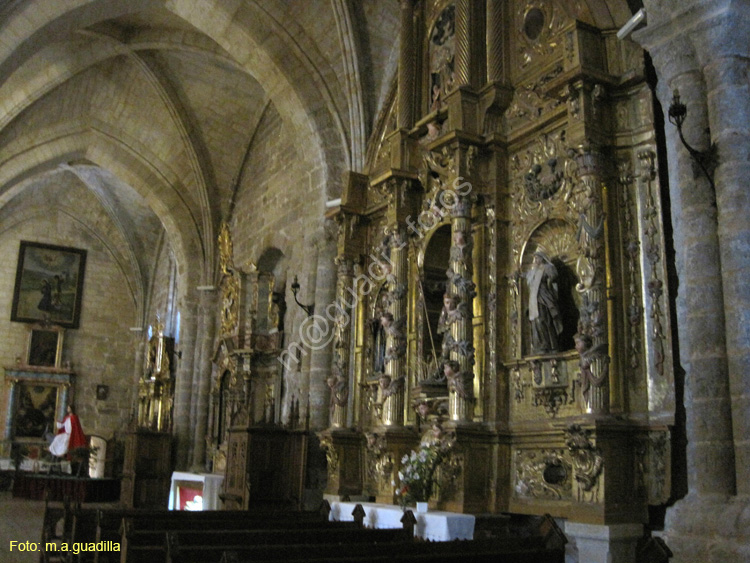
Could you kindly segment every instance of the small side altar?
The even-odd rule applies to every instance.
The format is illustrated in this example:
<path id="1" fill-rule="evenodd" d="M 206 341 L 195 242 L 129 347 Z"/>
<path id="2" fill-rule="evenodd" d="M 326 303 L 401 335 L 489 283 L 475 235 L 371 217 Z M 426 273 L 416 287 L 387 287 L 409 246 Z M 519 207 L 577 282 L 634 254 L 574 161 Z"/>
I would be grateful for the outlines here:
<path id="1" fill-rule="evenodd" d="M 432 510 L 425 512 L 418 512 L 413 508 L 406 508 L 413 512 L 417 522 L 415 526 L 415 536 L 432 541 L 473 540 L 475 521 L 474 515 Z M 326 497 L 331 506 L 330 521 L 353 521 L 353 512 L 358 503 L 365 510 L 364 525 L 371 528 L 403 528 L 401 521 L 405 510 L 396 505 L 380 503 L 354 502 L 335 501 L 335 497 Z"/>
<path id="2" fill-rule="evenodd" d="M 8 387 L 8 402 L 3 439 L 0 443 L 0 460 L 7 462 L 18 460 L 20 470 L 38 468 L 34 462 L 44 462 L 47 452 L 46 432 L 56 433 L 55 422 L 63 418 L 69 399 L 70 389 L 74 382 L 75 374 L 70 368 L 19 364 L 5 367 L 5 383 Z"/>

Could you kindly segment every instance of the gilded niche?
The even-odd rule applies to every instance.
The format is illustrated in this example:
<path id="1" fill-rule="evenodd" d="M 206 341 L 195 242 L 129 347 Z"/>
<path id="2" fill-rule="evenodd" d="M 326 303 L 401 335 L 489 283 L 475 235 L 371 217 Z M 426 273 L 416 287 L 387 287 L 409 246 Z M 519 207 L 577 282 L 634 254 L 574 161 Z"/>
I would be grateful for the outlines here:
<path id="1" fill-rule="evenodd" d="M 225 336 L 238 334 L 239 326 L 240 284 L 233 262 L 233 245 L 230 232 L 227 223 L 222 223 L 218 240 L 221 279 L 220 283 L 221 299 L 221 322 L 220 335 Z"/>
<path id="2" fill-rule="evenodd" d="M 430 88 L 430 112 L 439 110 L 446 96 L 454 90 L 455 84 L 455 70 L 454 66 L 455 52 L 455 5 L 450 5 L 441 12 L 434 24 L 430 34 L 429 53 Z"/>
<path id="3" fill-rule="evenodd" d="M 138 427 L 161 432 L 171 431 L 174 388 L 174 380 L 171 360 L 174 350 L 174 340 L 164 335 L 164 326 L 157 317 L 156 323 L 152 327 L 152 334 L 148 340 L 143 375 L 139 381 L 138 402 Z"/>

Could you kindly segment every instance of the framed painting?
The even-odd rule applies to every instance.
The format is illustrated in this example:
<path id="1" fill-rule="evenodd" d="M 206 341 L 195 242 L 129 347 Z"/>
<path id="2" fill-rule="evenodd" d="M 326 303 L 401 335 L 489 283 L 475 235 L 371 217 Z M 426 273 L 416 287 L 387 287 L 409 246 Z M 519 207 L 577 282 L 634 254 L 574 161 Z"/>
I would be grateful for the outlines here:
<path id="1" fill-rule="evenodd" d="M 14 438 L 35 438 L 40 439 L 44 437 L 45 432 L 56 433 L 55 414 L 57 410 L 57 406 L 59 385 L 28 381 L 20 381 L 18 398 L 13 422 Z"/>
<path id="2" fill-rule="evenodd" d="M 30 329 L 27 359 L 26 364 L 30 366 L 51 367 L 60 367 L 61 361 L 64 331 L 62 328 L 53 326 L 47 327 L 36 326 Z"/>
<path id="3" fill-rule="evenodd" d="M 52 323 L 69 328 L 78 328 L 79 324 L 86 256 L 86 250 L 26 241 L 21 241 L 16 276 L 11 314 L 11 321 L 19 322 Z"/>

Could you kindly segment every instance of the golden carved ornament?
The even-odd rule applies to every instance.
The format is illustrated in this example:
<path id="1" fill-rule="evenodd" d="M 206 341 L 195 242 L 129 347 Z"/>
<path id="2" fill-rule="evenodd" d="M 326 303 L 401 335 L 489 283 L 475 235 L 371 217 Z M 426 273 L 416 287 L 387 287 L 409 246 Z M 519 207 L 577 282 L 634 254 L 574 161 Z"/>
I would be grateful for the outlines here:
<path id="1" fill-rule="evenodd" d="M 234 268 L 233 261 L 233 244 L 229 228 L 226 222 L 222 222 L 219 235 L 217 240 L 219 249 L 219 255 L 221 274 L 227 274 L 232 269 Z"/>
<path id="2" fill-rule="evenodd" d="M 220 336 L 234 335 L 238 330 L 239 320 L 239 302 L 240 286 L 233 262 L 233 243 L 227 223 L 223 222 L 220 229 L 218 240 L 220 265 L 222 277 L 220 284 L 221 300 L 221 319 Z"/>
<path id="3" fill-rule="evenodd" d="M 524 69 L 533 63 L 540 63 L 551 57 L 563 43 L 560 35 L 566 22 L 566 18 L 558 2 L 542 0 L 533 0 L 526 3 L 519 3 L 515 17 L 516 39 L 516 48 L 519 66 Z"/>

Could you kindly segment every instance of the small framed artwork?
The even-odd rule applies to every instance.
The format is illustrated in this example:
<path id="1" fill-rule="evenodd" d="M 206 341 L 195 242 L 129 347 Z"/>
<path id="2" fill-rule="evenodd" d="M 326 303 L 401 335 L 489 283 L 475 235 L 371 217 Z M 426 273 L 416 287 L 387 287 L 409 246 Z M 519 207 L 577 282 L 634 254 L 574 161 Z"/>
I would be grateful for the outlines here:
<path id="1" fill-rule="evenodd" d="M 29 332 L 29 339 L 26 365 L 30 366 L 49 367 L 60 367 L 62 354 L 64 329 L 53 326 L 48 327 L 32 327 Z"/>
<path id="2" fill-rule="evenodd" d="M 80 313 L 86 257 L 86 250 L 26 241 L 21 241 L 16 276 L 11 314 L 11 321 L 52 323 L 68 328 L 78 328 L 80 320 Z"/>

